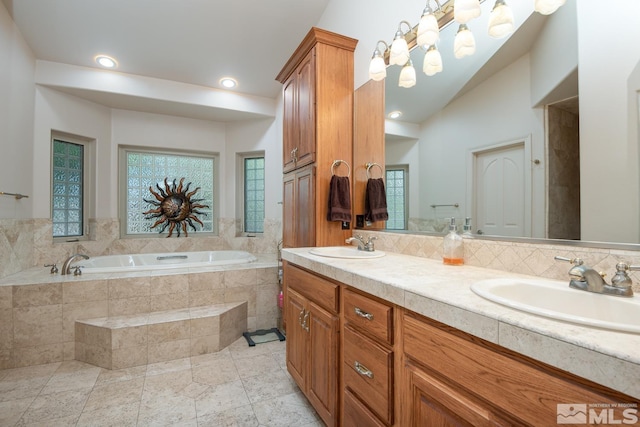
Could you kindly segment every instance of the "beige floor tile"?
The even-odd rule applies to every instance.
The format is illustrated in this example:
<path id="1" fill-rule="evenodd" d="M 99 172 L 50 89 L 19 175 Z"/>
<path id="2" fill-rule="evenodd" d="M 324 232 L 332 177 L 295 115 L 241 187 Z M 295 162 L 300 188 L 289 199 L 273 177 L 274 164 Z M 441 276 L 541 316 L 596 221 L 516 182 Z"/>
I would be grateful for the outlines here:
<path id="1" fill-rule="evenodd" d="M 198 427 L 258 427 L 259 423 L 251 405 L 247 405 L 226 410 L 202 416 L 198 416 Z"/>
<path id="2" fill-rule="evenodd" d="M 96 386 L 112 383 L 116 383 L 122 381 L 127 381 L 131 380 L 135 378 L 144 378 L 148 369 L 147 365 L 134 367 L 117 370 L 102 369 L 100 374 L 96 382 Z"/>
<path id="3" fill-rule="evenodd" d="M 94 410 L 85 410 L 78 421 L 76 427 L 134 427 L 137 425 L 138 414 L 140 405 L 139 399 L 135 402 L 123 405 L 109 406 Z"/>
<path id="4" fill-rule="evenodd" d="M 293 393 L 288 395 L 268 400 L 262 401 L 253 405 L 254 411 L 261 426 L 277 427 L 309 425 L 315 425 L 318 421 L 317 415 L 301 393 Z"/>
<path id="5" fill-rule="evenodd" d="M 49 422 L 53 423 L 57 418 L 71 418 L 75 417 L 76 421 L 80 417 L 85 403 L 91 390 L 74 390 L 45 395 L 38 396 L 33 402 L 23 416 L 21 420 L 26 424 L 41 422 Z"/>
<path id="6" fill-rule="evenodd" d="M 94 387 L 84 407 L 84 411 L 95 411 L 113 406 L 122 406 L 134 403 L 139 403 L 142 395 L 145 380 L 141 377 L 132 380 L 106 384 Z"/>
<path id="7" fill-rule="evenodd" d="M 243 386 L 242 382 L 238 380 L 233 382 L 224 383 L 210 388 L 199 396 L 195 401 L 196 405 L 197 413 L 199 417 L 221 412 L 231 409 L 241 407 L 249 404 L 250 402 Z"/>
<path id="8" fill-rule="evenodd" d="M 64 371 L 61 373 L 56 372 L 50 379 L 39 395 L 45 395 L 74 390 L 86 390 L 91 391 L 100 373 L 101 368 L 95 367 L 72 371 Z"/>
<path id="9" fill-rule="evenodd" d="M 278 363 L 271 353 L 261 354 L 244 357 L 238 357 L 234 358 L 234 362 L 241 378 L 245 379 L 254 376 L 262 375 L 274 371 L 280 371 L 281 369 Z"/>
<path id="10" fill-rule="evenodd" d="M 271 399 L 284 396 L 295 392 L 297 387 L 287 374 L 280 369 L 266 372 L 261 375 L 241 379 L 245 390 L 252 404 Z"/>
<path id="11" fill-rule="evenodd" d="M 44 387 L 49 379 L 49 377 L 37 377 L 35 378 L 30 378 L 11 380 L 3 380 L 0 384 L 0 402 L 9 401 L 37 396 Z"/>
<path id="12" fill-rule="evenodd" d="M 138 425 L 145 425 L 172 426 L 181 423 L 185 423 L 190 424 L 190 421 L 196 421 L 196 407 L 194 399 L 184 396 L 167 393 L 162 396 L 162 398 L 158 398 L 144 394 L 140 406 L 138 417 Z"/>
<path id="13" fill-rule="evenodd" d="M 35 398 L 31 396 L 30 398 L 26 398 L 8 401 L 0 402 L 0 426 L 11 426 L 15 425 L 25 412 L 31 404 Z"/>
<path id="14" fill-rule="evenodd" d="M 173 372 L 191 369 L 191 362 L 190 358 L 183 358 L 179 359 L 154 363 L 147 365 L 147 369 L 146 374 L 148 376 L 158 375 Z"/>

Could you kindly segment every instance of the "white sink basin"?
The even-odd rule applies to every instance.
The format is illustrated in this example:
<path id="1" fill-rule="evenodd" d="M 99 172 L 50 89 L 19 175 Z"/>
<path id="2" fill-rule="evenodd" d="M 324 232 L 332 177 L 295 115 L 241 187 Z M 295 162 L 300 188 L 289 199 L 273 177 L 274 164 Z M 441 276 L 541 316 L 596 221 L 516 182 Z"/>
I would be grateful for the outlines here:
<path id="1" fill-rule="evenodd" d="M 373 252 L 359 250 L 354 246 L 336 246 L 332 247 L 319 247 L 311 249 L 308 253 L 325 257 L 352 259 L 364 259 L 379 258 L 385 256 L 385 252 L 376 250 Z"/>
<path id="2" fill-rule="evenodd" d="M 503 305 L 523 311 L 551 318 L 589 326 L 627 332 L 640 333 L 640 298 L 636 296 L 628 298 L 598 294 L 569 288 L 567 284 L 551 283 L 544 281 L 516 279 L 493 279 L 477 282 L 471 286 L 472 291 L 484 298 Z"/>

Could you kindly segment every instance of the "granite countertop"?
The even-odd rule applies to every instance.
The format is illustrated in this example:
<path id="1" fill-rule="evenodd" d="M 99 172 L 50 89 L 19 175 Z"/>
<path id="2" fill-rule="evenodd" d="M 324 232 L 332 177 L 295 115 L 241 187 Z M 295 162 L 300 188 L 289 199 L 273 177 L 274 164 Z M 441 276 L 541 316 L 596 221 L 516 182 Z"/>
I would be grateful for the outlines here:
<path id="1" fill-rule="evenodd" d="M 519 353 L 640 399 L 640 334 L 627 333 L 582 326 L 525 313 L 487 300 L 475 294 L 469 287 L 480 280 L 500 278 L 521 278 L 541 280 L 559 286 L 568 286 L 568 281 L 545 280 L 535 277 L 470 266 L 447 266 L 435 260 L 386 252 L 385 257 L 372 259 L 346 259 L 322 257 L 308 253 L 311 248 L 292 248 L 281 251 L 283 259 L 428 317 Z"/>

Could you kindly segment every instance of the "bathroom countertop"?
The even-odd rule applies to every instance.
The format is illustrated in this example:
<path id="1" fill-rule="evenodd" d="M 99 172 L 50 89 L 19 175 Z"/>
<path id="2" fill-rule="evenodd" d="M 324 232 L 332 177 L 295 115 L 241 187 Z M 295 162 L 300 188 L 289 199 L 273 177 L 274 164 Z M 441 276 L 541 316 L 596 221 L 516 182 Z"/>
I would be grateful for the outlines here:
<path id="1" fill-rule="evenodd" d="M 626 333 L 588 327 L 529 314 L 491 302 L 475 294 L 469 287 L 474 283 L 481 280 L 498 278 L 541 278 L 470 266 L 447 266 L 436 260 L 387 252 L 384 257 L 372 259 L 352 259 L 330 258 L 309 254 L 309 248 L 292 248 L 281 251 L 283 259 L 383 299 L 387 301 L 532 358 L 640 399 L 640 334 Z M 568 281 L 545 280 L 559 286 L 568 286 Z"/>
<path id="2" fill-rule="evenodd" d="M 50 283 L 63 283 L 75 281 L 108 280 L 112 279 L 155 276 L 173 275 L 184 274 L 192 274 L 216 271 L 235 270 L 262 268 L 269 268 L 278 267 L 277 259 L 275 254 L 252 254 L 258 259 L 254 262 L 203 267 L 175 268 L 128 272 L 101 273 L 83 274 L 78 276 L 70 275 L 52 274 L 48 273 L 50 269 L 45 267 L 34 267 L 0 279 L 0 286 L 27 285 Z"/>

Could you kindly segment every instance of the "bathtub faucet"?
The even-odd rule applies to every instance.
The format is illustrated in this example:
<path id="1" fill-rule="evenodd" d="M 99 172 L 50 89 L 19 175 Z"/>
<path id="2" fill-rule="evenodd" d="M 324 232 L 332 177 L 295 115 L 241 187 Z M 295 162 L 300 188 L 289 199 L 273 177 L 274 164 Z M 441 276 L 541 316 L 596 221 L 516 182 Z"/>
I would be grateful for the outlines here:
<path id="1" fill-rule="evenodd" d="M 61 269 L 61 274 L 64 275 L 68 275 L 72 274 L 71 269 L 71 264 L 75 259 L 79 257 L 85 259 L 89 259 L 89 256 L 82 254 L 74 254 L 69 257 L 65 260 Z"/>

